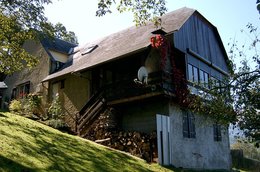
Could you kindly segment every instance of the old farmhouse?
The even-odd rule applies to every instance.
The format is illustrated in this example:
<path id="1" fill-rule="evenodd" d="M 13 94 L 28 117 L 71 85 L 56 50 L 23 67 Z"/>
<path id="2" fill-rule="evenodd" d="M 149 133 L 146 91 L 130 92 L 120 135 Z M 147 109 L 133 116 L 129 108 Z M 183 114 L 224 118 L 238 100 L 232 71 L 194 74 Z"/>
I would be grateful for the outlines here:
<path id="1" fill-rule="evenodd" d="M 19 80 L 12 75 L 4 81 L 8 86 L 8 94 L 17 97 L 22 91 L 35 92 L 38 84 L 46 90 L 45 94 L 46 100 L 50 100 L 58 93 L 64 108 L 65 120 L 73 130 L 83 137 L 88 135 L 92 126 L 102 113 L 109 111 L 115 115 L 111 119 L 115 126 L 123 131 L 135 131 L 145 133 L 156 132 L 156 148 L 159 164 L 172 165 L 176 167 L 203 169 L 230 169 L 231 163 L 228 130 L 227 126 L 216 125 L 213 120 L 209 120 L 184 108 L 176 98 L 188 86 L 192 95 L 201 89 L 193 83 L 202 83 L 206 88 L 210 78 L 221 81 L 229 73 L 227 65 L 227 55 L 216 27 L 213 25 L 196 10 L 185 7 L 162 16 L 162 22 L 160 28 L 155 27 L 152 23 L 139 27 L 134 26 L 82 46 L 71 46 L 70 52 L 53 51 L 46 53 L 54 59 L 56 67 L 53 68 L 48 59 L 33 72 L 25 75 L 32 75 L 31 80 L 25 79 L 19 73 Z M 30 47 L 37 52 L 37 47 Z M 59 69 L 60 62 L 64 63 Z M 26 86 L 30 83 L 34 85 Z M 33 81 L 37 77 L 37 81 Z"/>

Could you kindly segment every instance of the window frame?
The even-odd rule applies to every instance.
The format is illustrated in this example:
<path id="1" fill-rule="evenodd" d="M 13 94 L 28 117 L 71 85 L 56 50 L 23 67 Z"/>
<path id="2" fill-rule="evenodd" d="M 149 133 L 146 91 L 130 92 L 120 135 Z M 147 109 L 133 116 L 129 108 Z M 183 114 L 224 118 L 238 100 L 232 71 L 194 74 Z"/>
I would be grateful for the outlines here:
<path id="1" fill-rule="evenodd" d="M 199 80 L 199 68 L 195 66 L 190 63 L 188 63 L 188 80 L 191 82 L 196 83 L 197 82 L 198 84 Z"/>
<path id="2" fill-rule="evenodd" d="M 191 138 L 195 139 L 196 137 L 195 119 L 195 115 L 191 112 L 183 110 L 183 137 L 186 138 Z"/>
<path id="3" fill-rule="evenodd" d="M 209 88 L 209 80 L 210 74 L 202 69 L 199 69 L 199 80 L 200 86 L 204 87 L 205 88 Z"/>
<path id="4" fill-rule="evenodd" d="M 13 87 L 12 93 L 12 97 L 16 99 L 20 98 L 21 99 L 25 98 L 30 92 L 30 89 L 31 85 L 30 81 L 17 85 L 14 89 Z"/>

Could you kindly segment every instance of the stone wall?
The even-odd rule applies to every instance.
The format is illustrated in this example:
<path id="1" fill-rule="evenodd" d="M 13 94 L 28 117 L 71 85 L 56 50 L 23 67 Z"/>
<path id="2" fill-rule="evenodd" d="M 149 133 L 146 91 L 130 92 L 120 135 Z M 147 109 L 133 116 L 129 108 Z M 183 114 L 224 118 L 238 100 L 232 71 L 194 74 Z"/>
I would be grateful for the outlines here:
<path id="1" fill-rule="evenodd" d="M 231 162 L 229 141 L 228 128 L 223 126 L 221 131 L 222 141 L 214 141 L 213 128 L 213 122 L 205 117 L 199 115 L 195 115 L 195 124 L 196 138 L 183 138 L 183 122 L 182 111 L 178 105 L 171 103 L 170 106 L 170 122 L 171 126 L 170 130 L 171 134 L 170 136 L 171 144 L 172 166 L 187 168 L 204 169 L 227 169 L 227 170 L 231 168 Z"/>

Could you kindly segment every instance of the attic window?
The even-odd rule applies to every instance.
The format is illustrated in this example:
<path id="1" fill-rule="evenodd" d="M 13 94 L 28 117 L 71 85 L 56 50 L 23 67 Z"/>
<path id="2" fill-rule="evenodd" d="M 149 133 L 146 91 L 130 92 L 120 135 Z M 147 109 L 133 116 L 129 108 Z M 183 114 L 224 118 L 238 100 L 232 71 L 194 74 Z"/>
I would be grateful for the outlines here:
<path id="1" fill-rule="evenodd" d="M 97 45 L 93 45 L 85 48 L 81 51 L 81 55 L 89 54 L 90 53 L 99 46 Z"/>

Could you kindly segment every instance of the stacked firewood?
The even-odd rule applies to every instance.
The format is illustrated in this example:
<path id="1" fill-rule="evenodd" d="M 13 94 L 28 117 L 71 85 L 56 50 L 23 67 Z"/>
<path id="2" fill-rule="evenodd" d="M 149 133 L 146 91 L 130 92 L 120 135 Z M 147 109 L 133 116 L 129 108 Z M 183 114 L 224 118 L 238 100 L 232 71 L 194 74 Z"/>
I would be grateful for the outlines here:
<path id="1" fill-rule="evenodd" d="M 100 115 L 98 119 L 94 122 L 88 131 L 86 138 L 95 141 L 95 142 L 115 149 L 123 151 L 128 152 L 133 155 L 137 156 L 144 159 L 149 162 L 156 161 L 157 155 L 157 142 L 156 131 L 149 134 L 135 131 L 123 131 L 118 128 L 115 115 L 113 109 L 109 109 L 109 110 Z"/>

